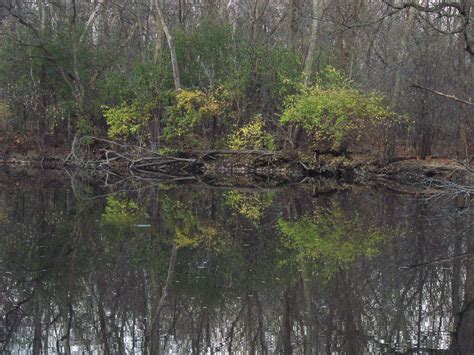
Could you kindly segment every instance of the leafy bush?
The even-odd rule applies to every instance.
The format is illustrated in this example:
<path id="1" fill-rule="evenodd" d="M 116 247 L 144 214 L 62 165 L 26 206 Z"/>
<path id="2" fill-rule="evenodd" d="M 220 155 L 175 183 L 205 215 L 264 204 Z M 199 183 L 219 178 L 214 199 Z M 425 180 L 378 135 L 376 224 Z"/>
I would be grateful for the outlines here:
<path id="1" fill-rule="evenodd" d="M 13 113 L 8 103 L 5 101 L 0 100 L 0 123 L 1 123 L 9 119 L 13 116 Z"/>
<path id="2" fill-rule="evenodd" d="M 126 139 L 135 138 L 142 143 L 142 139 L 147 136 L 146 128 L 149 122 L 149 115 L 137 104 L 135 103 L 130 105 L 124 104 L 118 107 L 112 108 L 105 106 L 103 108 L 103 113 L 108 125 L 108 136 L 112 139 Z"/>
<path id="3" fill-rule="evenodd" d="M 301 127 L 313 137 L 318 148 L 333 149 L 339 151 L 347 149 L 350 144 L 359 141 L 363 136 L 365 132 L 390 125 L 396 122 L 397 116 L 384 103 L 384 97 L 378 93 L 364 94 L 359 90 L 351 87 L 350 82 L 344 80 L 340 74 L 331 68 L 325 71 L 326 81 L 319 81 L 315 86 L 304 89 L 299 95 L 288 97 L 287 106 L 282 115 L 280 120 L 282 124 L 293 124 Z"/>
<path id="4" fill-rule="evenodd" d="M 255 119 L 246 125 L 242 127 L 236 132 L 230 136 L 228 144 L 229 148 L 237 150 L 244 149 L 274 149 L 274 143 L 272 135 L 265 131 L 265 123 L 261 115 L 258 115 Z"/>
<path id="5" fill-rule="evenodd" d="M 145 211 L 139 207 L 137 203 L 133 201 L 125 199 L 121 199 L 110 196 L 107 199 L 107 204 L 101 220 L 104 224 L 107 224 L 121 226 L 128 226 L 139 223 L 145 219 L 147 215 Z"/>
<path id="6" fill-rule="evenodd" d="M 175 143 L 186 138 L 186 144 L 191 146 L 197 143 L 199 134 L 201 139 L 205 138 L 206 132 L 206 127 L 210 125 L 210 121 L 214 122 L 213 126 L 217 126 L 217 123 L 224 124 L 233 117 L 232 106 L 232 101 L 227 90 L 222 87 L 215 87 L 206 92 L 199 90 L 181 90 L 176 95 L 176 104 L 167 108 L 167 123 L 164 132 L 165 139 L 170 143 Z M 199 132 L 198 128 L 199 126 L 203 128 Z"/>

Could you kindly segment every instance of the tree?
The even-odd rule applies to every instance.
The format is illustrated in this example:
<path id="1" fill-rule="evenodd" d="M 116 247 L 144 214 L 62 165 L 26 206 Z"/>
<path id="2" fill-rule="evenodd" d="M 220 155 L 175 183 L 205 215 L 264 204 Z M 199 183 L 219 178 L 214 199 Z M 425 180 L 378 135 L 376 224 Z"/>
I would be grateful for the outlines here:
<path id="1" fill-rule="evenodd" d="M 156 14 L 161 24 L 163 30 L 165 34 L 170 52 L 171 60 L 175 90 L 178 91 L 181 89 L 179 69 L 176 55 L 176 51 L 174 41 L 168 26 L 164 18 L 158 2 L 158 0 L 155 1 Z"/>
<path id="2" fill-rule="evenodd" d="M 413 8 L 420 12 L 426 14 L 425 19 L 432 28 L 441 33 L 453 35 L 458 34 L 463 34 L 465 42 L 465 49 L 469 54 L 474 55 L 474 25 L 472 19 L 472 15 L 474 12 L 474 0 L 468 0 L 452 1 L 438 0 L 431 2 L 425 5 L 416 0 L 403 0 L 401 4 L 397 4 L 395 0 L 382 0 L 391 7 L 400 10 L 407 8 Z M 454 28 L 450 28 L 453 21 Z"/>
<path id="3" fill-rule="evenodd" d="M 324 0 L 312 0 L 312 12 L 311 31 L 310 42 L 307 54 L 305 59 L 304 66 L 303 74 L 304 74 L 305 83 L 308 84 L 310 80 L 312 73 L 314 62 L 314 56 L 317 44 L 318 34 L 320 27 L 321 20 L 323 15 L 324 7 Z"/>

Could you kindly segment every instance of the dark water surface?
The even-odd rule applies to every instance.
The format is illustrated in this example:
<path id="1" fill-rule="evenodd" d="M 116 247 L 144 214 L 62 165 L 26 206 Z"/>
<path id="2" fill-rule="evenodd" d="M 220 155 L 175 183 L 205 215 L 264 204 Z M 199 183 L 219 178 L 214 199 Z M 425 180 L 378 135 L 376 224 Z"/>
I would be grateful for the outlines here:
<path id="1" fill-rule="evenodd" d="M 161 184 L 150 182 L 135 182 L 112 190 L 63 178 L 52 180 L 40 176 L 28 178 L 3 177 L 0 194 L 0 345 L 5 353 L 23 354 L 70 353 L 122 354 L 149 353 L 293 353 L 297 354 L 432 353 L 474 353 L 474 260 L 469 253 L 474 252 L 474 210 L 466 196 L 398 194 L 387 190 L 356 187 L 330 194 L 321 192 L 312 184 L 269 189 L 216 188 L 198 184 Z"/>

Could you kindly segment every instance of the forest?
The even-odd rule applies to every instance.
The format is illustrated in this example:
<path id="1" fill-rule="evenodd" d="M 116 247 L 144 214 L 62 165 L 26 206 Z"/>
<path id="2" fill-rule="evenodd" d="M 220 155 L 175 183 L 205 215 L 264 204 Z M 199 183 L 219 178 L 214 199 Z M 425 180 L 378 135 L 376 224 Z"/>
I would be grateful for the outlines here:
<path id="1" fill-rule="evenodd" d="M 471 125 L 474 111 L 474 0 L 172 0 L 0 0 L 0 127 L 3 145 L 13 144 L 12 140 L 29 142 L 31 149 L 46 151 L 51 146 L 69 147 L 76 136 L 100 137 L 141 147 L 165 154 L 218 149 L 279 151 L 306 154 L 325 152 L 343 153 L 347 152 L 372 153 L 389 158 L 400 156 L 446 156 L 468 161 L 473 153 Z"/>

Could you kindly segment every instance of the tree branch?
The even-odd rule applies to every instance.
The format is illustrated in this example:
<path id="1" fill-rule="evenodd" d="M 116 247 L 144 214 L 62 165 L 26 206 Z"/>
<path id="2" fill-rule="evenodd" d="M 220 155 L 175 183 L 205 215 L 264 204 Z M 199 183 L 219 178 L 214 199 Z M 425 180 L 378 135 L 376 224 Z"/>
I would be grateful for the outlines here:
<path id="1" fill-rule="evenodd" d="M 427 91 L 439 96 L 445 97 L 445 98 L 459 102 L 467 105 L 474 106 L 474 102 L 464 100 L 452 95 L 447 94 L 437 91 L 427 88 L 418 84 L 412 84 L 411 86 L 415 88 Z"/>

